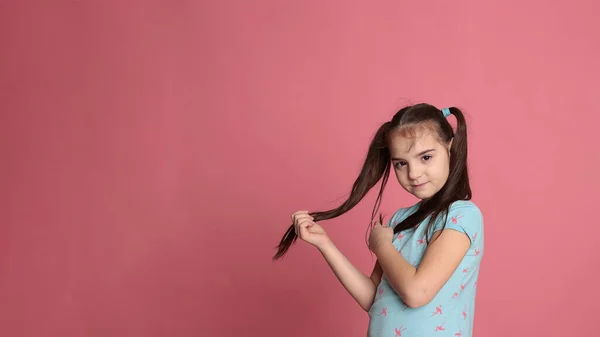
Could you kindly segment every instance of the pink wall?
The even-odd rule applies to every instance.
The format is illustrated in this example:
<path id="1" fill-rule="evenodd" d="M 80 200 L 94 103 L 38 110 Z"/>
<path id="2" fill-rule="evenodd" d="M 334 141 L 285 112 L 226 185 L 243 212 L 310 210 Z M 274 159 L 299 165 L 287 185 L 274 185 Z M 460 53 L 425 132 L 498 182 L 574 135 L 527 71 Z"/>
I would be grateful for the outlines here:
<path id="1" fill-rule="evenodd" d="M 486 250 L 477 299 L 476 337 L 595 336 L 599 280 L 594 268 L 600 265 L 597 238 L 598 141 L 600 69 L 598 5 L 595 1 L 472 1 L 235 1 L 156 1 L 144 5 L 114 1 L 58 1 L 35 5 L 20 1 L 0 1 L 0 191 L 0 336 L 78 336 L 159 337 L 166 336 L 364 336 L 368 318 L 344 291 L 317 252 L 302 243 L 295 246 L 284 261 L 272 263 L 273 248 L 289 224 L 289 214 L 298 209 L 315 210 L 334 206 L 349 190 L 375 128 L 407 102 L 428 101 L 439 106 L 458 105 L 469 115 L 472 186 L 486 220 Z M 369 273 L 373 262 L 363 239 L 374 197 L 373 193 L 361 205 L 343 217 L 323 223 L 337 244 L 360 269 Z M 395 183 L 390 185 L 383 207 L 389 213 L 412 202 Z"/>

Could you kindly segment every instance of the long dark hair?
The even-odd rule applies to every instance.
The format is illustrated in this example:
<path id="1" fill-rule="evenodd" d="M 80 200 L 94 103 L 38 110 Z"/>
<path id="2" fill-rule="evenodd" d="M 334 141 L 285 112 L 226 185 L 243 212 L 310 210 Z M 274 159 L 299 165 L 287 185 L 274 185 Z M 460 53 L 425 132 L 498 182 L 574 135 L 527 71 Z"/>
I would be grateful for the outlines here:
<path id="1" fill-rule="evenodd" d="M 349 211 L 358 204 L 373 187 L 381 180 L 380 189 L 371 216 L 371 227 L 381 204 L 383 192 L 388 180 L 391 168 L 391 162 L 387 136 L 392 130 L 407 129 L 424 126 L 429 126 L 437 133 L 439 140 L 447 144 L 452 140 L 450 151 L 450 164 L 449 176 L 445 185 L 432 197 L 419 205 L 418 209 L 394 228 L 395 233 L 415 227 L 430 216 L 429 226 L 435 223 L 436 219 L 441 215 L 447 216 L 450 205 L 457 200 L 470 200 L 472 196 L 469 182 L 467 164 L 467 132 L 465 119 L 463 113 L 457 108 L 453 107 L 449 108 L 450 113 L 455 116 L 457 121 L 456 134 L 440 109 L 429 104 L 421 103 L 403 108 L 394 115 L 391 121 L 386 122 L 378 129 L 371 142 L 359 176 L 354 183 L 349 197 L 338 207 L 330 210 L 310 213 L 315 222 L 335 218 Z M 293 225 L 286 231 L 277 247 L 277 252 L 273 258 L 275 260 L 282 258 L 297 238 Z"/>

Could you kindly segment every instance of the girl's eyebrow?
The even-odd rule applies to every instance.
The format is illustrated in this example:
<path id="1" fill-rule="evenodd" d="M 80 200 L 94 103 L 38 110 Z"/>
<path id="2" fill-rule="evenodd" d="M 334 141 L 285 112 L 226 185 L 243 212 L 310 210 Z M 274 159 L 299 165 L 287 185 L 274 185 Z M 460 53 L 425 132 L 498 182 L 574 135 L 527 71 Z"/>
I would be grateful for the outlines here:
<path id="1" fill-rule="evenodd" d="M 431 152 L 435 151 L 435 149 L 429 149 L 424 151 L 423 151 L 417 154 L 416 157 L 418 157 L 428 153 Z M 390 159 L 394 160 L 401 160 L 403 159 L 399 158 L 398 158 L 395 157 Z"/>

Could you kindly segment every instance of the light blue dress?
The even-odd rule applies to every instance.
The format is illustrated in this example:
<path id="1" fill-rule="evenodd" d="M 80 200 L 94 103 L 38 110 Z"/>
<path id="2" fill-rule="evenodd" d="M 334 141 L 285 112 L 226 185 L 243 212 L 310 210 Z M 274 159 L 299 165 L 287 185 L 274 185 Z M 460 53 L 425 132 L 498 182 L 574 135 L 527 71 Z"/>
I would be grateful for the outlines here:
<path id="1" fill-rule="evenodd" d="M 452 203 L 446 220 L 444 216 L 440 216 L 430 232 L 429 239 L 434 231 L 441 229 L 445 220 L 445 228 L 459 231 L 467 234 L 471 241 L 471 246 L 457 269 L 431 302 L 421 307 L 415 308 L 408 307 L 391 287 L 384 272 L 376 293 L 374 302 L 369 311 L 370 320 L 367 337 L 428 337 L 433 336 L 472 337 L 476 290 L 480 265 L 484 250 L 483 217 L 478 207 L 471 201 L 461 201 Z M 425 232 L 429 217 L 415 228 L 403 231 L 394 235 L 393 245 L 409 263 L 418 268 L 426 248 Z M 419 202 L 415 206 L 399 209 L 389 221 L 393 227 L 418 209 Z"/>

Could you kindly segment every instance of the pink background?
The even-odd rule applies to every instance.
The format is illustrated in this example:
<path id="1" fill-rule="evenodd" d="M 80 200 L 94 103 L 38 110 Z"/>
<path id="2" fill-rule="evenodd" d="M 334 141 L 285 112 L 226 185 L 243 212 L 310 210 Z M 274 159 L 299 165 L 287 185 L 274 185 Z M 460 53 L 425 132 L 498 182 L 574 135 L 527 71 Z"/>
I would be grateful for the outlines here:
<path id="1" fill-rule="evenodd" d="M 474 199 L 484 213 L 486 224 L 486 251 L 479 284 L 475 336 L 597 336 L 598 268 L 600 262 L 598 247 L 597 193 L 599 186 L 598 115 L 600 5 L 595 1 L 278 1 L 152 1 L 145 4 L 121 1 L 63 1 L 50 2 L 0 1 L 0 191 L 0 336 L 116 336 L 120 337 L 195 336 L 365 336 L 367 317 L 339 284 L 316 250 L 298 243 L 282 262 L 269 260 L 295 209 L 316 210 L 336 206 L 351 188 L 374 130 L 407 103 L 426 101 L 441 107 L 453 105 L 463 108 L 469 121 L 471 174 Z M 341 218 L 322 223 L 341 250 L 364 272 L 370 272 L 373 261 L 363 240 L 375 194 L 371 193 L 359 206 Z M 414 201 L 392 180 L 382 207 L 387 214 Z"/>

